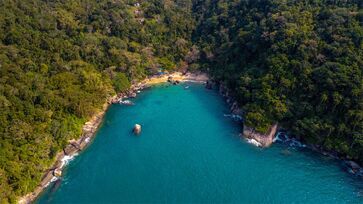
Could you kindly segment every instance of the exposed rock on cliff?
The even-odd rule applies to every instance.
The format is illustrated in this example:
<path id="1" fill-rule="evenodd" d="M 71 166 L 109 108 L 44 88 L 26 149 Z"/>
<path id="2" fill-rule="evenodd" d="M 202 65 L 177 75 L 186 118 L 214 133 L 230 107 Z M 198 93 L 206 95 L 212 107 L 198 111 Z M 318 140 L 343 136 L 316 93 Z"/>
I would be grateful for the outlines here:
<path id="1" fill-rule="evenodd" d="M 261 147 L 266 147 L 270 146 L 273 142 L 277 129 L 277 124 L 274 124 L 274 125 L 270 127 L 268 131 L 264 134 L 257 132 L 252 128 L 251 128 L 244 126 L 243 131 L 244 138 L 245 137 L 249 139 L 252 139 L 259 143 Z"/>

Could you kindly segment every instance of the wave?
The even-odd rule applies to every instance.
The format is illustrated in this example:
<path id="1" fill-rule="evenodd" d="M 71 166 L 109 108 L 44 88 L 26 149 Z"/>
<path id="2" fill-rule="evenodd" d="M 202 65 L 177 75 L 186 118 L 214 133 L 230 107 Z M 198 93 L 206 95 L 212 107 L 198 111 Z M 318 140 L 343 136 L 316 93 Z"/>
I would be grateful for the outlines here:
<path id="1" fill-rule="evenodd" d="M 234 119 L 236 121 L 242 121 L 243 120 L 242 116 L 234 114 L 224 114 L 224 117 L 228 117 Z"/>
<path id="2" fill-rule="evenodd" d="M 58 180 L 59 178 L 55 176 L 53 176 L 49 182 L 45 184 L 46 185 L 43 187 L 47 187 L 52 183 Z"/>
<path id="3" fill-rule="evenodd" d="M 287 134 L 284 132 L 278 132 L 273 140 L 274 144 L 276 142 L 281 143 L 287 145 L 291 147 L 305 148 L 307 146 L 296 139 L 291 137 Z"/>
<path id="4" fill-rule="evenodd" d="M 75 155 L 65 155 L 61 160 L 61 166 L 58 168 L 63 168 L 65 166 L 69 164 L 69 162 L 73 160 L 78 154 L 73 154 Z"/>
<path id="5" fill-rule="evenodd" d="M 70 161 L 71 161 L 79 154 L 76 154 L 72 155 L 66 155 L 61 159 L 61 163 L 60 167 L 57 168 L 60 169 L 61 169 L 68 165 Z M 60 179 L 58 178 L 60 177 L 54 176 L 53 176 L 49 182 L 45 184 L 45 185 L 44 187 L 50 186 L 48 185 L 50 184 Z"/>
<path id="6" fill-rule="evenodd" d="M 246 138 L 246 141 L 251 144 L 256 145 L 254 146 L 260 147 L 263 145 L 257 141 L 258 140 Z"/>

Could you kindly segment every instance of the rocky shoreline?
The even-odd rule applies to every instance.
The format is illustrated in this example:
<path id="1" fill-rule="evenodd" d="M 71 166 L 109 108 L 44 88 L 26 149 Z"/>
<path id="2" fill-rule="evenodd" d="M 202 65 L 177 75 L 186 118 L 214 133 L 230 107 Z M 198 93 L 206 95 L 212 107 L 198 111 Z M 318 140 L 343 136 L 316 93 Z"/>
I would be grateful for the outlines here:
<path id="1" fill-rule="evenodd" d="M 285 130 L 280 130 L 276 136 L 275 137 L 274 142 L 278 142 L 293 147 L 299 147 L 306 148 L 312 151 L 320 154 L 330 158 L 341 162 L 341 167 L 347 172 L 363 179 L 363 166 L 352 160 L 344 155 L 340 155 L 338 152 L 331 150 L 329 151 L 318 145 L 312 144 L 304 144 L 302 141 L 295 137 L 288 136 L 288 134 L 286 134 Z"/>
<path id="2" fill-rule="evenodd" d="M 84 124 L 82 136 L 76 140 L 70 140 L 68 145 L 62 151 L 57 154 L 54 165 L 50 169 L 46 170 L 42 179 L 38 187 L 32 192 L 20 198 L 17 203 L 25 204 L 30 203 L 35 200 L 44 189 L 53 181 L 58 179 L 62 174 L 62 170 L 67 162 L 67 159 L 74 157 L 87 146 L 95 134 L 110 104 L 115 104 L 122 103 L 124 99 L 136 97 L 141 90 L 148 88 L 155 84 L 164 83 L 169 81 L 172 84 L 177 81 L 182 82 L 190 82 L 205 83 L 207 89 L 218 89 L 220 94 L 224 97 L 227 103 L 230 107 L 231 115 L 227 115 L 238 121 L 243 125 L 243 110 L 240 109 L 237 102 L 228 89 L 227 86 L 220 82 L 209 80 L 207 75 L 203 74 L 182 74 L 177 72 L 170 75 L 160 76 L 153 76 L 131 86 L 130 89 L 115 96 L 110 97 L 103 106 L 102 111 L 93 116 L 91 120 Z M 295 138 L 288 138 L 284 133 L 282 137 L 276 137 L 281 133 L 278 124 L 273 124 L 267 133 L 263 134 L 257 132 L 252 128 L 243 126 L 242 136 L 249 140 L 258 147 L 267 147 L 278 140 L 283 143 L 287 141 L 294 141 L 291 143 L 301 142 Z M 335 152 L 331 151 L 327 151 L 316 145 L 302 145 L 305 147 L 329 157 L 343 161 L 344 164 L 348 172 L 355 175 L 363 178 L 363 168 L 357 163 L 342 156 L 340 156 Z"/>
<path id="3" fill-rule="evenodd" d="M 318 145 L 310 144 L 304 144 L 299 138 L 293 137 L 288 137 L 284 130 L 280 127 L 279 127 L 277 123 L 272 125 L 266 133 L 262 133 L 256 132 L 253 128 L 244 126 L 243 123 L 243 110 L 240 109 L 238 104 L 236 100 L 230 92 L 230 91 L 224 83 L 211 80 L 208 80 L 206 84 L 206 89 L 217 89 L 222 96 L 224 97 L 227 103 L 230 107 L 231 115 L 228 115 L 240 122 L 243 127 L 243 130 L 241 136 L 247 139 L 248 142 L 253 144 L 259 147 L 267 147 L 271 145 L 275 142 L 279 142 L 293 146 L 297 146 L 307 148 L 313 151 L 328 157 L 341 161 L 343 167 L 347 172 L 363 179 L 363 164 L 359 164 L 343 155 L 339 155 L 336 151 L 329 151 Z"/>
<path id="4" fill-rule="evenodd" d="M 274 141 L 275 136 L 277 132 L 278 125 L 276 124 L 272 125 L 267 132 L 263 134 L 255 131 L 253 128 L 247 127 L 244 126 L 243 130 L 243 134 L 246 138 L 250 140 L 250 142 L 255 144 L 256 146 L 263 147 L 269 147 Z"/>
<path id="5" fill-rule="evenodd" d="M 103 106 L 102 110 L 93 116 L 90 121 L 86 122 L 82 130 L 82 135 L 79 139 L 75 140 L 75 139 L 69 141 L 69 144 L 60 152 L 56 155 L 55 162 L 53 166 L 45 171 L 44 175 L 40 183 L 36 189 L 32 192 L 22 197 L 18 201 L 18 203 L 25 204 L 30 203 L 35 200 L 44 189 L 52 182 L 59 179 L 62 174 L 62 170 L 67 162 L 85 148 L 95 134 L 98 128 L 102 121 L 103 117 L 112 101 L 117 96 L 113 96 L 107 100 L 107 101 Z"/>
<path id="6" fill-rule="evenodd" d="M 75 139 L 69 141 L 68 145 L 60 152 L 56 156 L 55 161 L 53 166 L 45 171 L 40 183 L 33 192 L 29 193 L 18 200 L 18 203 L 23 204 L 27 204 L 33 202 L 48 185 L 52 182 L 59 179 L 62 175 L 62 171 L 68 160 L 75 156 L 86 147 L 94 136 L 99 127 L 108 108 L 111 104 L 115 104 L 122 103 L 124 99 L 136 97 L 138 93 L 142 90 L 150 87 L 155 84 L 164 83 L 171 79 L 174 81 L 178 80 L 180 82 L 191 82 L 204 83 L 208 80 L 208 76 L 203 73 L 196 74 L 188 73 L 183 74 L 179 72 L 176 72 L 169 75 L 157 76 L 152 76 L 140 82 L 133 84 L 127 91 L 118 94 L 107 99 L 107 102 L 103 104 L 102 111 L 99 112 L 92 117 L 91 120 L 85 123 L 82 129 L 82 135 L 79 139 L 75 140 Z"/>
<path id="7" fill-rule="evenodd" d="M 265 133 L 260 133 L 254 130 L 253 128 L 245 126 L 243 123 L 243 119 L 244 111 L 240 109 L 238 103 L 231 93 L 227 86 L 222 82 L 211 81 L 207 81 L 206 86 L 207 89 L 212 89 L 217 88 L 219 92 L 220 95 L 225 98 L 226 102 L 230 106 L 231 116 L 236 119 L 240 121 L 243 128 L 242 133 L 241 135 L 246 138 L 248 142 L 254 144 L 255 146 L 262 147 L 267 147 L 271 145 L 274 141 L 275 136 L 278 130 L 278 125 L 277 123 L 271 126 L 267 132 Z"/>

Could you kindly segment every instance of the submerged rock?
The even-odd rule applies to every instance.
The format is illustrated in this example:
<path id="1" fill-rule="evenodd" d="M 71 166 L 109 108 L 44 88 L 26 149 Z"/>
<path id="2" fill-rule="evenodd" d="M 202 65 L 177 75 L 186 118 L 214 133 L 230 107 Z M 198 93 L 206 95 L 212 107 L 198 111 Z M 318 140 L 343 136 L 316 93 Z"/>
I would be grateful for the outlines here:
<path id="1" fill-rule="evenodd" d="M 359 176 L 363 176 L 363 169 L 360 165 L 353 161 L 349 161 L 351 160 L 347 161 L 344 161 L 345 164 L 348 169 L 348 171 Z"/>
<path id="2" fill-rule="evenodd" d="M 288 156 L 292 154 L 291 151 L 287 150 L 289 149 L 285 149 L 281 151 L 280 154 L 285 155 L 283 156 Z"/>
<path id="3" fill-rule="evenodd" d="M 213 83 L 209 80 L 207 80 L 206 83 L 205 87 L 208 89 L 212 89 L 213 87 Z"/>
<path id="4" fill-rule="evenodd" d="M 141 133 L 141 125 L 137 124 L 136 123 L 133 129 L 134 134 L 138 135 L 139 134 Z"/>

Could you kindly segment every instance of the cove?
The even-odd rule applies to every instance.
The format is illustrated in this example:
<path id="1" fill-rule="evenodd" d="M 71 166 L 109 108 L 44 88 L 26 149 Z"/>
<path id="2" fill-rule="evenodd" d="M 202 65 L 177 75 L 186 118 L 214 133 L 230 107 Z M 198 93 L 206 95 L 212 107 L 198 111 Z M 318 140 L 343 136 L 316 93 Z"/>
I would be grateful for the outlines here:
<path id="1" fill-rule="evenodd" d="M 110 107 L 98 132 L 91 145 L 79 155 L 66 167 L 61 181 L 57 184 L 51 184 L 35 202 L 40 203 L 363 203 L 363 186 L 362 181 L 344 172 L 338 162 L 324 157 L 304 149 L 296 149 L 277 143 L 266 149 L 254 147 L 239 136 L 241 130 L 238 124 L 224 115 L 229 113 L 227 106 L 217 92 L 205 89 L 201 84 L 182 84 L 177 86 L 169 85 L 159 85 L 143 92 L 133 100 L 135 106 L 114 105 Z M 134 136 L 131 130 L 135 123 L 143 125 L 140 136 Z"/>

